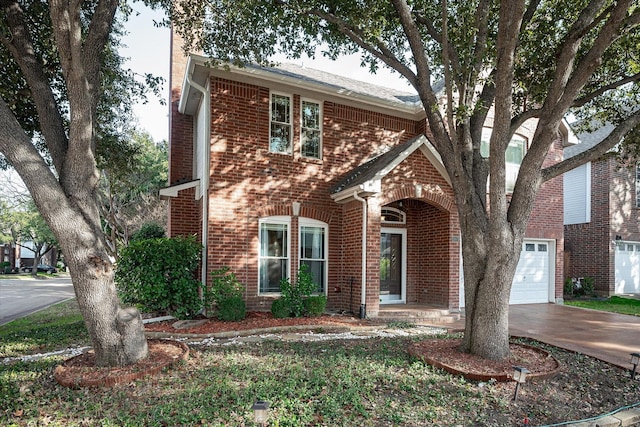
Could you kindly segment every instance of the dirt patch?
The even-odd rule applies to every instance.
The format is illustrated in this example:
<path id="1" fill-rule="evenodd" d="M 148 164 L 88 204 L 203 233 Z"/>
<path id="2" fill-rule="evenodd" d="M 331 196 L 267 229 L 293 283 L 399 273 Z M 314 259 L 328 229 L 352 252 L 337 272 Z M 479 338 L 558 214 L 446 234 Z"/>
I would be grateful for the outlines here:
<path id="1" fill-rule="evenodd" d="M 184 344 L 176 341 L 162 340 L 148 340 L 149 357 L 132 365 L 121 367 L 95 367 L 95 355 L 92 351 L 79 355 L 67 360 L 61 365 L 57 366 L 54 372 L 54 377 L 59 384 L 70 388 L 91 387 L 109 387 L 123 383 L 127 383 L 158 372 L 188 358 L 189 348 Z"/>

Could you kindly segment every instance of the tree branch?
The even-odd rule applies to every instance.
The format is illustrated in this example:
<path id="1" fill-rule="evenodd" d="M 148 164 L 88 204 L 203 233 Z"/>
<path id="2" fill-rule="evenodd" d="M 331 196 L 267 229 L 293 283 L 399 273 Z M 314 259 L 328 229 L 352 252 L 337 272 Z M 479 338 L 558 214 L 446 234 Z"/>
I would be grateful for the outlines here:
<path id="1" fill-rule="evenodd" d="M 603 86 L 592 92 L 575 100 L 572 107 L 580 107 L 586 104 L 596 98 L 602 95 L 607 91 L 615 89 L 628 83 L 640 81 L 640 72 L 639 72 L 631 76 L 627 76 L 619 80 Z"/>
<path id="2" fill-rule="evenodd" d="M 626 120 L 621 123 L 604 139 L 595 146 L 561 162 L 542 170 L 542 176 L 543 182 L 554 178 L 587 162 L 595 160 L 613 148 L 616 144 L 620 143 L 627 134 L 636 127 L 640 125 L 640 109 Z"/>
<path id="3" fill-rule="evenodd" d="M 0 7 L 5 11 L 5 18 L 11 32 L 11 38 L 1 37 L 0 41 L 10 53 L 22 71 L 25 79 L 30 88 L 32 99 L 35 105 L 39 120 L 41 131 L 57 172 L 61 175 L 64 171 L 63 164 L 68 148 L 68 141 L 62 116 L 60 112 L 48 78 L 43 71 L 44 67 L 40 58 L 36 57 L 31 35 L 24 20 L 24 11 L 17 2 L 10 0 L 1 0 Z"/>

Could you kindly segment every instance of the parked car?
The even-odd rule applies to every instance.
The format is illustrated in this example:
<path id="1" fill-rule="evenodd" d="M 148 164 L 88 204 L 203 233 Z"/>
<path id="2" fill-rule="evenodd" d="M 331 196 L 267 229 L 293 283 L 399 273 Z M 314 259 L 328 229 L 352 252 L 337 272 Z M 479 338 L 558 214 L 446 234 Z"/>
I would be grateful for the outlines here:
<path id="1" fill-rule="evenodd" d="M 57 273 L 57 269 L 55 267 L 48 265 L 44 264 L 40 264 L 36 267 L 38 272 L 53 273 Z M 32 272 L 33 266 L 28 266 L 23 269 L 23 271 L 28 272 Z"/>

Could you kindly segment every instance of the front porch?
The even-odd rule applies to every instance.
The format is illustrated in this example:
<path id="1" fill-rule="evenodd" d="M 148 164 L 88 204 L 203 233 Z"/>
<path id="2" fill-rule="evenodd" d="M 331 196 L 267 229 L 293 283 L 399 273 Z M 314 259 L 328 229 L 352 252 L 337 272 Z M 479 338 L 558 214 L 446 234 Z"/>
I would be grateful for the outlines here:
<path id="1" fill-rule="evenodd" d="M 460 322 L 462 318 L 461 313 L 458 309 L 448 309 L 434 305 L 422 304 L 381 304 L 379 308 L 377 319 L 387 322 L 405 322 L 420 325 L 437 325 L 450 326 L 455 323 Z M 460 323 L 464 327 L 464 322 Z"/>

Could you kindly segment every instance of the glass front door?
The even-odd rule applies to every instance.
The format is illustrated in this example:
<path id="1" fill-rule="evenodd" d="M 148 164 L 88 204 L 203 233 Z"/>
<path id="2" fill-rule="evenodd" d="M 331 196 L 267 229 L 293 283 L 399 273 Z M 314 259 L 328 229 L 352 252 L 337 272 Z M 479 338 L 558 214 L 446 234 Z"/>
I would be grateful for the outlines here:
<path id="1" fill-rule="evenodd" d="M 402 289 L 404 271 L 403 248 L 404 244 L 403 239 L 403 233 L 397 232 L 381 232 L 380 280 L 380 299 L 382 303 L 399 302 L 403 300 Z"/>

